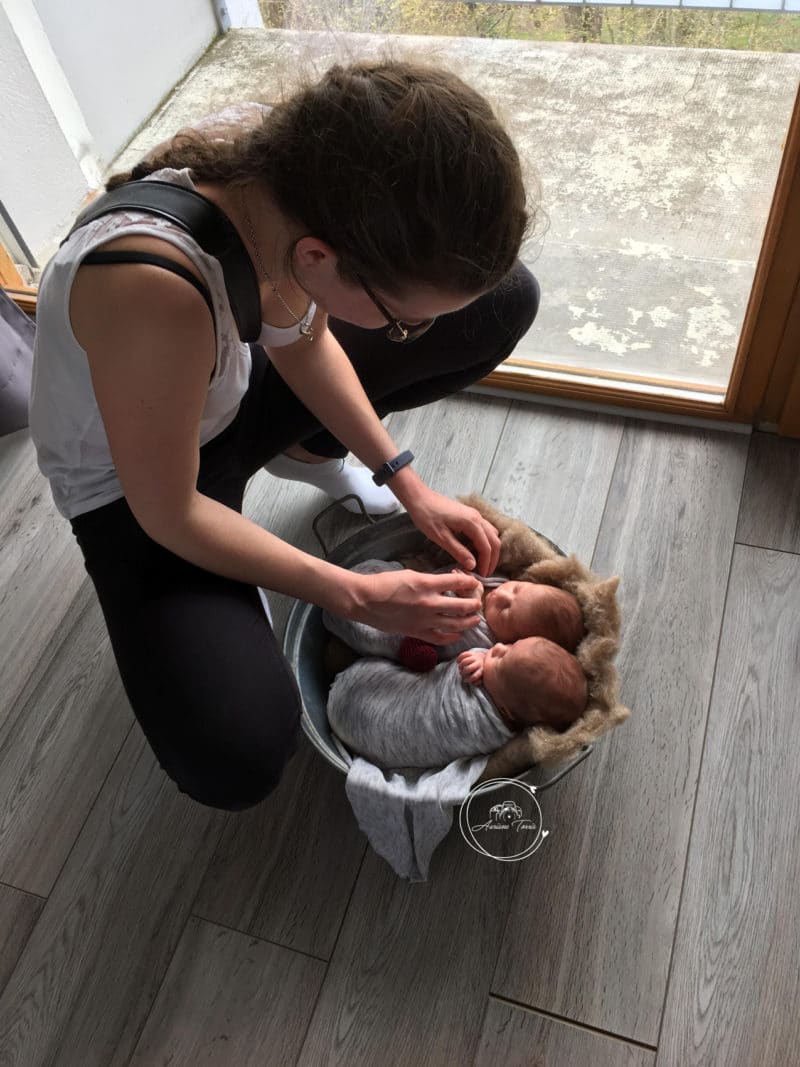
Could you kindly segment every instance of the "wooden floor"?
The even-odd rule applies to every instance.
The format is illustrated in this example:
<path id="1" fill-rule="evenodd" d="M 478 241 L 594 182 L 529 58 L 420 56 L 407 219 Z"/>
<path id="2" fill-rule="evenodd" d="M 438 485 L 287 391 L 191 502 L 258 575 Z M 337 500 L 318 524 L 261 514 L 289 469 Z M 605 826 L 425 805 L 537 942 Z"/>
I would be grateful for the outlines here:
<path id="1" fill-rule="evenodd" d="M 604 574 L 620 574 L 625 636 L 619 662 L 630 720 L 599 743 L 583 765 L 541 798 L 549 840 L 522 863 L 497 863 L 469 849 L 455 826 L 433 857 L 429 882 L 409 885 L 369 849 L 352 816 L 340 776 L 302 739 L 278 789 L 260 807 L 234 814 L 204 808 L 181 794 L 156 763 L 121 689 L 97 600 L 67 523 L 56 514 L 26 430 L 0 440 L 0 1067 L 54 1067 L 459 1065 L 789 1067 L 800 1062 L 800 848 L 800 443 L 568 411 L 473 395 L 390 417 L 387 423 L 399 447 L 413 447 L 421 475 L 448 495 L 474 490 L 539 529 Z M 311 518 L 328 502 L 317 490 L 258 475 L 247 490 L 246 514 L 312 552 Z M 328 527 L 339 538 L 360 524 L 345 514 Z M 283 629 L 290 602 L 272 596 L 276 627 Z"/>

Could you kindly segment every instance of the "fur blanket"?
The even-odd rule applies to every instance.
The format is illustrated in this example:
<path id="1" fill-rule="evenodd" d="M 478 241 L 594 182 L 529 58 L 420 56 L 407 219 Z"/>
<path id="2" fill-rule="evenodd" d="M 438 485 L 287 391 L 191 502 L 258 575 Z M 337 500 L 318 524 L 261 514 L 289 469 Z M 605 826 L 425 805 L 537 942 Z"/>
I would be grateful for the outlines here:
<path id="1" fill-rule="evenodd" d="M 543 725 L 533 726 L 513 737 L 491 755 L 485 769 L 475 784 L 497 777 L 514 777 L 536 765 L 552 767 L 574 758 L 584 746 L 593 742 L 629 717 L 631 711 L 618 702 L 620 680 L 613 661 L 619 649 L 620 613 L 616 597 L 619 577 L 601 578 L 588 569 L 573 555 L 563 556 L 544 538 L 520 521 L 502 514 L 475 493 L 456 498 L 477 510 L 500 532 L 501 546 L 497 571 L 511 579 L 560 586 L 575 596 L 582 609 L 586 633 L 575 653 L 587 677 L 589 697 L 583 715 L 564 732 L 557 732 Z M 399 557 L 401 563 L 412 570 L 431 571 L 453 560 L 448 553 L 431 543 L 422 554 Z M 342 647 L 329 649 L 326 658 L 331 674 L 339 670 L 355 657 L 355 653 L 342 655 Z"/>

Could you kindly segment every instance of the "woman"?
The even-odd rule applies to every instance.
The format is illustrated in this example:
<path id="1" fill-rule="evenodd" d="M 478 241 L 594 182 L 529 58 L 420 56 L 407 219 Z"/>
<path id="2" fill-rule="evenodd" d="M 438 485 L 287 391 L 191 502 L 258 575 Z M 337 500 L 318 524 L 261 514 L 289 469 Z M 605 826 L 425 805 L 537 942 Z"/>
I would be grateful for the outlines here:
<path id="1" fill-rule="evenodd" d="M 255 805 L 274 789 L 297 742 L 301 706 L 296 682 L 271 629 L 263 588 L 289 594 L 345 617 L 442 644 L 478 622 L 480 584 L 470 575 L 427 575 L 405 570 L 371 575 L 354 574 L 298 550 L 241 515 L 246 482 L 260 468 L 318 485 L 336 497 L 354 490 L 373 512 L 387 512 L 399 499 L 417 527 L 467 569 L 491 574 L 499 554 L 498 532 L 475 511 L 429 489 L 407 462 L 378 487 L 367 470 L 343 465 L 349 450 L 374 472 L 400 452 L 379 420 L 387 414 L 440 399 L 485 376 L 510 353 L 537 313 L 539 286 L 516 257 L 529 222 L 517 153 L 485 100 L 451 73 L 407 63 L 379 62 L 336 67 L 271 110 L 256 105 L 221 137 L 204 135 L 203 126 L 220 131 L 220 115 L 163 143 L 130 173 L 113 176 L 106 189 L 131 179 L 172 181 L 197 191 L 217 205 L 238 229 L 259 277 L 264 328 L 258 345 L 239 341 L 219 264 L 176 224 L 145 212 L 113 213 L 77 229 L 46 266 L 40 283 L 30 422 L 41 470 L 49 479 L 57 509 L 69 519 L 98 595 L 126 694 L 161 766 L 183 792 L 204 804 L 233 811 Z"/>

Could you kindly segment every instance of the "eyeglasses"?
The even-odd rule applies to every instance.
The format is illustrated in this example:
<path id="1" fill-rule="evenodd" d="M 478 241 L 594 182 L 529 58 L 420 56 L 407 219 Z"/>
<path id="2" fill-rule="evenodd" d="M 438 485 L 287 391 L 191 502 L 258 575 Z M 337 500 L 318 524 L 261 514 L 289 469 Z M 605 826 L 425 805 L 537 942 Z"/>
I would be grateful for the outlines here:
<path id="1" fill-rule="evenodd" d="M 413 341 L 426 332 L 435 321 L 435 317 L 415 324 L 402 322 L 393 317 L 366 284 L 361 276 L 356 274 L 357 279 L 367 294 L 383 316 L 390 324 L 387 334 L 388 339 L 400 343 Z"/>

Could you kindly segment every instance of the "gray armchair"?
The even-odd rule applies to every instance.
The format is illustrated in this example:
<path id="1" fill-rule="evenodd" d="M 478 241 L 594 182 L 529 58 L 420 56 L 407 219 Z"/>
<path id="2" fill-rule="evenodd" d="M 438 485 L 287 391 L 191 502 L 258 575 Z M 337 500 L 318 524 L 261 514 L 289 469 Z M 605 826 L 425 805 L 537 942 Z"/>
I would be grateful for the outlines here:
<path id="1" fill-rule="evenodd" d="M 28 426 L 28 409 L 31 379 L 35 324 L 0 287 L 0 437 Z"/>

